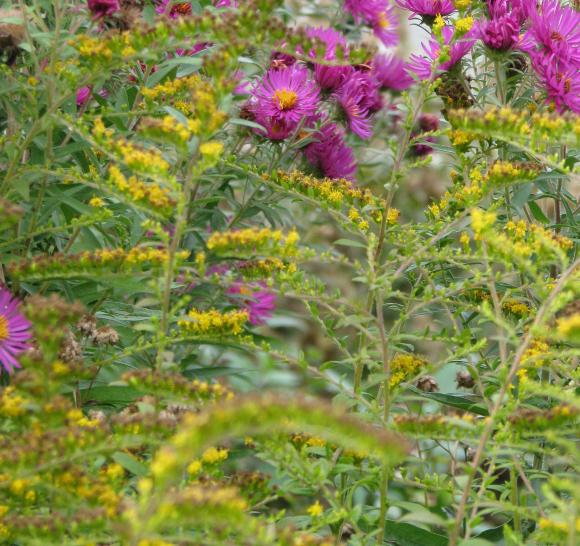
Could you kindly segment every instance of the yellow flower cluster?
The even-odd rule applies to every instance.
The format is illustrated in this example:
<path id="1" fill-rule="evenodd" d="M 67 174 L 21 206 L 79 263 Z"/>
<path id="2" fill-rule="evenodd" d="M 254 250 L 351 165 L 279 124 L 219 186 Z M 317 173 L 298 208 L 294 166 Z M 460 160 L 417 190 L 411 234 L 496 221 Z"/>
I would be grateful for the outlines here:
<path id="1" fill-rule="evenodd" d="M 468 8 L 471 3 L 471 0 L 455 0 L 454 3 L 455 7 L 459 10 L 464 10 Z"/>
<path id="2" fill-rule="evenodd" d="M 147 135 L 152 137 L 170 141 L 181 146 L 186 144 L 198 127 L 191 119 L 186 126 L 171 115 L 167 115 L 160 119 L 152 118 L 145 118 L 139 126 L 140 131 Z"/>
<path id="3" fill-rule="evenodd" d="M 580 137 L 580 119 L 573 115 L 560 115 L 556 113 L 532 113 L 528 110 L 514 110 L 508 107 L 498 107 L 487 110 L 483 115 L 477 111 L 461 109 L 453 110 L 449 113 L 448 118 L 453 127 L 485 135 L 511 135 L 517 138 L 531 138 L 537 142 L 550 137 L 554 141 L 567 141 L 576 142 Z"/>
<path id="4" fill-rule="evenodd" d="M 475 139 L 477 138 L 477 134 L 472 132 L 460 129 L 453 129 L 448 132 L 448 136 L 450 141 L 452 145 L 459 147 L 464 147 Z"/>
<path id="5" fill-rule="evenodd" d="M 194 89 L 201 84 L 202 81 L 199 75 L 195 74 L 190 76 L 166 81 L 158 84 L 151 88 L 145 87 L 141 88 L 141 93 L 145 98 L 153 100 L 170 96 L 173 96 L 182 92 Z"/>
<path id="6" fill-rule="evenodd" d="M 508 298 L 502 302 L 502 309 L 506 312 L 510 313 L 518 317 L 523 317 L 528 315 L 530 311 L 530 306 L 523 302 L 519 301 L 515 299 Z"/>
<path id="7" fill-rule="evenodd" d="M 227 459 L 229 455 L 229 451 L 227 449 L 212 447 L 210 447 L 203 452 L 201 459 L 203 463 L 210 464 L 216 464 L 223 461 Z"/>
<path id="8" fill-rule="evenodd" d="M 516 222 L 512 221 L 508 221 L 505 226 L 506 230 L 513 240 L 511 246 L 514 252 L 519 256 L 524 257 L 528 257 L 535 253 L 539 253 L 544 248 L 552 249 L 556 247 L 565 251 L 573 247 L 573 241 L 567 237 L 557 234 L 538 225 L 534 224 L 527 224 L 523 219 Z M 497 233 L 498 243 L 504 242 L 505 236 Z"/>
<path id="9" fill-rule="evenodd" d="M 557 332 L 560 337 L 568 339 L 576 339 L 580 340 L 580 313 L 577 313 L 557 319 Z"/>
<path id="10" fill-rule="evenodd" d="M 214 309 L 206 311 L 200 311 L 196 309 L 192 309 L 185 318 L 179 321 L 178 325 L 187 332 L 195 334 L 235 335 L 241 334 L 243 327 L 249 319 L 248 311 L 233 310 L 225 312 L 221 312 Z"/>
<path id="11" fill-rule="evenodd" d="M 196 134 L 203 132 L 209 134 L 213 133 L 226 121 L 226 114 L 218 109 L 219 100 L 211 84 L 196 74 L 186 77 L 173 79 L 159 84 L 152 88 L 142 88 L 142 93 L 145 98 L 151 100 L 165 100 L 169 97 L 174 97 L 173 104 L 177 109 L 190 118 L 189 130 Z"/>
<path id="12" fill-rule="evenodd" d="M 166 174 L 169 169 L 169 164 L 162 157 L 161 153 L 157 150 L 146 150 L 138 147 L 127 141 L 120 140 L 115 142 L 114 148 L 121 156 L 126 165 L 132 169 L 143 172 L 148 172 L 156 174 Z"/>
<path id="13" fill-rule="evenodd" d="M 545 530 L 556 531 L 567 535 L 570 531 L 570 526 L 566 523 L 561 521 L 557 521 L 542 517 L 538 523 L 540 529 Z M 580 534 L 580 518 L 576 518 L 575 523 L 575 531 Z"/>
<path id="14" fill-rule="evenodd" d="M 314 518 L 320 517 L 323 513 L 324 511 L 323 507 L 318 500 L 316 502 L 308 507 L 307 510 L 308 515 L 309 515 Z"/>
<path id="15" fill-rule="evenodd" d="M 101 249 L 94 251 L 86 251 L 80 254 L 80 263 L 83 264 L 97 263 L 102 264 L 112 264 L 120 261 L 124 265 L 138 265 L 142 264 L 163 265 L 168 262 L 169 256 L 166 250 L 150 247 L 135 247 L 128 251 L 121 249 Z M 189 255 L 189 251 L 180 251 L 176 256 L 178 261 L 186 259 Z"/>
<path id="16" fill-rule="evenodd" d="M 0 414 L 7 417 L 17 417 L 23 415 L 26 411 L 25 407 L 26 401 L 21 395 L 17 393 L 14 386 L 6 386 L 3 390 L 0 396 Z"/>
<path id="17" fill-rule="evenodd" d="M 187 466 L 187 471 L 190 476 L 195 476 L 200 473 L 205 465 L 216 465 L 226 460 L 229 455 L 229 450 L 222 448 L 210 447 L 204 451 L 200 459 L 195 459 Z"/>
<path id="18" fill-rule="evenodd" d="M 278 258 L 266 258 L 264 259 L 249 260 L 241 263 L 236 267 L 244 279 L 269 278 L 274 274 L 278 272 L 295 273 L 297 268 L 295 263 L 287 263 Z"/>
<path id="19" fill-rule="evenodd" d="M 473 26 L 474 22 L 474 18 L 470 16 L 456 20 L 455 26 L 456 30 L 459 34 L 464 34 L 468 32 Z"/>
<path id="20" fill-rule="evenodd" d="M 531 309 L 529 305 L 521 301 L 514 298 L 506 298 L 501 301 L 501 309 L 505 312 L 521 318 L 526 316 L 530 313 Z M 466 294 L 469 300 L 478 302 L 487 301 L 491 301 L 491 295 L 487 292 L 478 289 L 476 290 L 471 290 Z"/>
<path id="21" fill-rule="evenodd" d="M 438 203 L 433 203 L 427 207 L 430 214 L 436 219 L 446 212 L 449 214 L 454 214 L 463 210 L 468 206 L 476 204 L 483 196 L 483 191 L 477 180 L 473 180 L 469 186 L 458 183 L 450 192 L 448 189 Z"/>
<path id="22" fill-rule="evenodd" d="M 543 366 L 546 364 L 546 360 L 541 357 L 545 356 L 549 352 L 550 348 L 548 344 L 544 341 L 539 339 L 531 342 L 529 347 L 522 356 L 521 360 L 522 364 L 528 365 L 532 365 L 538 368 Z"/>
<path id="23" fill-rule="evenodd" d="M 324 203 L 333 208 L 339 208 L 344 205 L 351 205 L 351 211 L 348 216 L 355 223 L 366 222 L 362 217 L 360 209 L 369 207 L 368 215 L 377 222 L 381 222 L 384 202 L 374 196 L 370 190 L 358 188 L 351 181 L 344 179 L 333 179 L 327 178 L 319 179 L 313 176 L 297 171 L 288 172 L 279 170 L 272 180 L 287 189 L 304 194 Z M 387 221 L 391 224 L 396 223 L 399 213 L 397 209 L 388 209 L 387 214 Z M 270 176 L 264 173 L 263 177 L 266 181 L 270 180 Z M 359 214 L 355 218 L 351 217 L 355 212 Z M 369 227 L 367 221 L 365 229 Z"/>
<path id="24" fill-rule="evenodd" d="M 425 360 L 415 355 L 409 354 L 399 354 L 393 358 L 390 364 L 391 375 L 390 380 L 390 386 L 391 388 L 396 386 L 406 379 L 415 375 L 423 368 L 427 365 Z"/>
<path id="25" fill-rule="evenodd" d="M 110 60 L 113 55 L 113 51 L 111 50 L 109 42 L 100 38 L 95 38 L 85 35 L 81 35 L 70 41 L 70 45 L 76 48 L 83 57 L 101 57 L 106 60 Z"/>
<path id="26" fill-rule="evenodd" d="M 523 162 L 495 161 L 484 176 L 479 168 L 473 169 L 470 174 L 472 181 L 477 180 L 480 184 L 486 188 L 492 185 L 496 185 L 508 183 L 519 180 L 529 180 L 535 178 L 541 170 L 541 166 L 537 163 Z"/>
<path id="27" fill-rule="evenodd" d="M 253 227 L 240 230 L 213 233 L 207 241 L 207 248 L 216 253 L 221 254 L 229 252 L 236 252 L 241 253 L 248 252 L 253 255 L 264 253 L 270 253 L 277 254 L 283 257 L 293 256 L 297 254 L 298 248 L 299 235 L 295 229 L 292 230 L 285 236 L 281 230 L 272 230 L 268 228 L 261 228 Z"/>
<path id="28" fill-rule="evenodd" d="M 168 190 L 155 183 L 146 183 L 137 179 L 134 175 L 127 178 L 116 165 L 112 165 L 109 170 L 108 182 L 111 187 L 136 203 L 165 212 L 170 211 L 175 203 Z"/>
<path id="29" fill-rule="evenodd" d="M 471 223 L 475 236 L 475 240 L 480 239 L 482 234 L 492 228 L 497 218 L 496 214 L 492 212 L 484 211 L 480 209 L 473 209 L 471 212 Z"/>

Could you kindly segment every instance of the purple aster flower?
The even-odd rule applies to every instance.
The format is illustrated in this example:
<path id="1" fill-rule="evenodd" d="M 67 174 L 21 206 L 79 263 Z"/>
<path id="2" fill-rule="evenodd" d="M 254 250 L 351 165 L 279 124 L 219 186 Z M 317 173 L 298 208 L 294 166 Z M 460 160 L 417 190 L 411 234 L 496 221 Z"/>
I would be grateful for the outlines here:
<path id="1" fill-rule="evenodd" d="M 424 134 L 436 131 L 439 127 L 439 117 L 433 114 L 424 113 L 420 115 L 418 122 L 419 129 L 413 132 L 411 136 L 415 138 Z M 432 136 L 424 136 L 421 143 L 412 144 L 411 151 L 414 155 L 421 156 L 425 156 L 431 154 L 434 149 L 425 142 L 435 143 L 436 139 Z"/>
<path id="2" fill-rule="evenodd" d="M 317 140 L 310 144 L 305 148 L 304 152 L 307 159 L 313 166 L 321 171 L 323 175 L 329 178 L 344 178 L 353 181 L 356 170 L 356 164 L 353 152 L 351 148 L 347 146 L 344 140 L 344 133 L 333 123 L 326 123 L 317 131 L 312 135 Z"/>
<path id="3" fill-rule="evenodd" d="M 269 70 L 261 81 L 256 84 L 253 89 L 253 101 L 251 105 L 257 121 L 268 129 L 269 137 L 277 139 L 286 138 L 297 126 L 302 119 L 314 116 L 318 105 L 319 91 L 315 83 L 308 78 L 308 71 L 300 66 L 295 65 L 283 70 Z"/>
<path id="4" fill-rule="evenodd" d="M 155 11 L 159 14 L 163 15 L 167 15 L 173 19 L 177 18 L 181 16 L 187 16 L 192 14 L 192 9 L 191 2 L 177 2 L 173 0 L 162 0 L 158 6 Z"/>
<path id="5" fill-rule="evenodd" d="M 227 291 L 228 295 L 233 295 L 243 308 L 248 311 L 250 323 L 255 326 L 263 324 L 267 319 L 271 318 L 273 310 L 275 309 L 276 295 L 267 289 L 263 283 L 258 283 L 246 284 L 239 282 L 235 282 Z"/>
<path id="6" fill-rule="evenodd" d="M 233 7 L 237 8 L 238 6 L 238 0 L 214 0 L 214 7 L 219 8 L 224 8 Z"/>
<path id="7" fill-rule="evenodd" d="M 370 115 L 377 107 L 380 96 L 378 92 L 379 86 L 378 82 L 366 73 L 357 71 L 341 85 L 335 93 L 334 96 L 342 111 L 346 118 L 350 130 L 361 138 L 368 139 L 372 134 Z"/>
<path id="8" fill-rule="evenodd" d="M 31 338 L 31 325 L 19 311 L 20 301 L 12 296 L 7 289 L 0 287 L 0 363 L 8 373 L 12 373 L 14 369 L 21 367 L 16 357 L 28 349 L 30 345 L 26 342 Z"/>
<path id="9" fill-rule="evenodd" d="M 580 115 L 580 69 L 572 64 L 566 63 L 560 60 L 554 55 L 547 55 L 540 52 L 536 52 L 531 55 L 532 61 L 532 67 L 537 74 L 546 91 L 547 97 L 547 102 L 553 103 L 558 112 L 563 112 L 568 109 Z"/>
<path id="10" fill-rule="evenodd" d="M 478 22 L 477 27 L 477 34 L 484 44 L 491 49 L 499 51 L 507 51 L 516 45 L 519 40 L 521 21 L 520 9 L 513 9 L 510 11 L 510 5 L 509 0 L 487 0 L 489 19 L 484 19 Z"/>
<path id="11" fill-rule="evenodd" d="M 103 18 L 112 15 L 120 10 L 120 5 L 119 0 L 88 0 L 87 2 L 88 8 L 91 12 L 95 18 Z"/>
<path id="12" fill-rule="evenodd" d="M 90 86 L 84 86 L 78 89 L 77 88 L 76 99 L 76 103 L 79 108 L 85 105 L 89 100 L 91 95 L 92 89 Z"/>
<path id="13" fill-rule="evenodd" d="M 338 88 L 347 77 L 354 71 L 353 67 L 349 65 L 337 66 L 331 66 L 315 63 L 314 66 L 315 79 L 322 89 L 333 91 Z M 337 58 L 336 50 L 340 47 L 346 56 L 348 51 L 345 37 L 339 32 L 330 28 L 317 27 L 315 28 L 308 28 L 306 31 L 308 37 L 312 39 L 317 39 L 326 45 L 326 50 L 324 54 L 324 59 L 331 61 Z M 316 52 L 311 50 L 310 57 L 316 57 Z"/>
<path id="14" fill-rule="evenodd" d="M 455 10 L 455 6 L 451 0 L 397 0 L 401 7 L 410 11 L 417 15 L 430 17 L 434 17 L 438 15 L 445 16 L 450 14 Z"/>
<path id="15" fill-rule="evenodd" d="M 476 33 L 475 29 L 471 30 L 463 36 L 456 40 L 453 40 L 454 29 L 449 25 L 442 28 L 442 34 L 445 45 L 450 45 L 449 52 L 449 60 L 438 65 L 438 71 L 445 72 L 453 68 L 474 45 L 475 41 L 474 37 Z M 439 58 L 441 51 L 441 45 L 433 35 L 428 44 L 423 44 L 423 49 L 427 56 L 413 55 L 409 64 L 409 69 L 414 72 L 422 79 L 426 80 L 431 76 L 432 70 L 432 66 Z"/>
<path id="16" fill-rule="evenodd" d="M 407 64 L 393 53 L 384 55 L 376 55 L 372 62 L 372 72 L 374 77 L 379 83 L 382 88 L 397 91 L 402 91 L 407 89 L 415 82 L 406 70 Z"/>
<path id="17" fill-rule="evenodd" d="M 531 54 L 538 49 L 548 55 L 552 55 L 559 59 L 580 68 L 580 13 L 571 7 L 561 6 L 558 0 L 544 0 L 537 10 L 531 10 L 529 27 L 520 44 L 521 49 Z"/>
<path id="18" fill-rule="evenodd" d="M 357 23 L 364 22 L 372 27 L 374 34 L 387 46 L 395 45 L 398 41 L 397 27 L 398 23 L 393 8 L 387 0 L 345 0 L 344 5 L 345 9 L 350 12 Z"/>
<path id="19" fill-rule="evenodd" d="M 397 45 L 399 41 L 398 28 L 398 20 L 394 8 L 388 2 L 384 2 L 384 9 L 381 11 L 376 19 L 370 23 L 374 34 L 386 47 Z"/>

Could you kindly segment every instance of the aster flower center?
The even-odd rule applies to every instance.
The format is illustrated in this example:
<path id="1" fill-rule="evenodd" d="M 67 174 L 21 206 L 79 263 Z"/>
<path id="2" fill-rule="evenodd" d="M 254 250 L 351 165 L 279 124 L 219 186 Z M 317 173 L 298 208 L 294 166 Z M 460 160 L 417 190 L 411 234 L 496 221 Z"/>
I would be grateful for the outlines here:
<path id="1" fill-rule="evenodd" d="M 8 339 L 9 335 L 9 325 L 8 320 L 4 315 L 0 314 L 0 342 L 4 341 L 4 340 Z"/>
<path id="2" fill-rule="evenodd" d="M 296 92 L 286 89 L 280 89 L 275 92 L 274 96 L 275 100 L 277 100 L 279 108 L 282 110 L 287 110 L 295 106 L 298 96 Z"/>
<path id="3" fill-rule="evenodd" d="M 389 28 L 390 26 L 390 22 L 384 13 L 381 13 L 379 16 L 378 22 L 380 27 L 384 29 Z"/>
<path id="4" fill-rule="evenodd" d="M 240 295 L 249 296 L 253 295 L 252 294 L 252 290 L 249 287 L 245 286 L 241 286 L 243 287 L 239 287 L 239 291 Z"/>

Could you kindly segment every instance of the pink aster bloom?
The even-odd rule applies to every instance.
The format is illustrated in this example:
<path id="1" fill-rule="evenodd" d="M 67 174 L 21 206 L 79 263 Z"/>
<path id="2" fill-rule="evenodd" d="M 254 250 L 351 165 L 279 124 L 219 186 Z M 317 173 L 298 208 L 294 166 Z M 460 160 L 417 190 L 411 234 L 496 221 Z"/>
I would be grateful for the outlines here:
<path id="1" fill-rule="evenodd" d="M 412 133 L 412 137 L 415 138 L 424 134 L 436 131 L 439 127 L 439 117 L 433 114 L 424 113 L 419 116 L 418 123 L 419 127 L 418 130 Z M 435 143 L 436 139 L 432 136 L 428 135 L 423 137 L 423 142 L 416 143 L 411 147 L 411 151 L 414 155 L 421 156 L 425 156 L 433 153 L 433 148 L 426 142 Z"/>
<path id="2" fill-rule="evenodd" d="M 282 70 L 276 70 L 270 69 L 265 75 L 263 79 L 254 86 L 251 106 L 257 121 L 268 129 L 269 137 L 275 139 L 286 138 L 298 125 L 301 120 L 314 115 L 318 106 L 319 91 L 315 83 L 309 79 L 307 69 L 294 65 Z"/>
<path id="3" fill-rule="evenodd" d="M 261 283 L 255 283 L 247 284 L 240 282 L 236 282 L 227 290 L 227 294 L 234 296 L 236 301 L 249 313 L 249 322 L 255 326 L 263 324 L 267 319 L 271 318 L 273 312 L 275 308 L 276 295 L 270 291 Z"/>
<path id="4" fill-rule="evenodd" d="M 345 37 L 339 32 L 330 28 L 317 27 L 315 28 L 308 28 L 306 31 L 308 37 L 312 39 L 317 39 L 326 45 L 326 49 L 323 56 L 325 60 L 336 60 L 337 56 L 337 49 L 341 49 L 345 53 L 344 58 L 348 51 Z M 339 87 L 342 83 L 354 70 L 351 65 L 332 66 L 315 63 L 314 66 L 315 79 L 322 89 L 332 91 Z M 316 51 L 310 51 L 310 57 L 316 57 Z"/>
<path id="5" fill-rule="evenodd" d="M 380 96 L 378 92 L 379 84 L 369 74 L 357 71 L 342 84 L 334 94 L 334 96 L 344 115 L 351 131 L 363 139 L 368 139 L 372 134 L 371 122 L 370 117 L 371 113 L 376 110 L 380 102 Z"/>
<path id="6" fill-rule="evenodd" d="M 544 0 L 537 10 L 532 10 L 530 14 L 529 29 L 525 34 L 520 45 L 521 49 L 531 54 L 535 51 L 541 51 L 548 55 L 552 55 L 561 61 L 569 63 L 580 68 L 580 12 L 570 7 L 560 5 L 559 0 Z"/>
<path id="7" fill-rule="evenodd" d="M 397 0 L 401 7 L 410 11 L 417 15 L 430 17 L 434 17 L 438 15 L 445 16 L 450 14 L 455 10 L 455 6 L 451 0 Z"/>
<path id="8" fill-rule="evenodd" d="M 233 7 L 237 8 L 238 6 L 238 0 L 214 0 L 214 6 L 217 8 L 224 8 Z"/>
<path id="9" fill-rule="evenodd" d="M 397 44 L 398 40 L 398 35 L 397 30 L 398 22 L 393 7 L 390 5 L 388 0 L 345 0 L 344 5 L 345 9 L 350 12 L 357 23 L 363 22 L 371 26 L 375 35 L 381 40 L 384 45 L 389 46 Z"/>
<path id="10" fill-rule="evenodd" d="M 415 82 L 406 70 L 407 66 L 404 60 L 398 57 L 393 53 L 389 53 L 385 55 L 376 55 L 372 62 L 372 72 L 374 77 L 383 89 L 388 89 L 396 91 L 402 91 L 407 89 Z"/>
<path id="11" fill-rule="evenodd" d="M 547 95 L 547 102 L 553 103 L 557 110 L 562 113 L 568 109 L 575 113 L 580 114 L 580 69 L 571 64 L 561 61 L 553 55 L 546 55 L 540 52 L 536 52 L 531 55 L 532 61 L 532 66 L 544 87 Z"/>
<path id="12" fill-rule="evenodd" d="M 483 19 L 477 23 L 477 35 L 487 47 L 494 50 L 501 51 L 508 51 L 518 43 L 522 17 L 521 12 L 518 8 L 510 9 L 510 4 L 508 0 L 488 0 L 487 4 L 489 19 Z"/>
<path id="13" fill-rule="evenodd" d="M 163 15 L 167 15 L 173 19 L 183 16 L 192 15 L 192 9 L 191 2 L 179 2 L 172 0 L 162 0 L 158 6 L 155 11 L 159 14 Z"/>
<path id="14" fill-rule="evenodd" d="M 76 98 L 76 103 L 79 108 L 85 105 L 89 100 L 91 95 L 92 89 L 90 86 L 84 86 L 77 89 Z"/>
<path id="15" fill-rule="evenodd" d="M 119 0 L 88 0 L 87 3 L 88 8 L 96 19 L 107 17 L 112 15 L 120 10 L 120 5 Z"/>
<path id="16" fill-rule="evenodd" d="M 31 325 L 22 314 L 19 309 L 20 301 L 12 296 L 7 289 L 0 287 L 0 363 L 7 373 L 11 373 L 17 368 L 21 367 L 17 359 L 18 356 L 29 348 L 27 341 L 31 338 Z"/>
<path id="17" fill-rule="evenodd" d="M 317 131 L 312 136 L 317 140 L 310 144 L 305 148 L 304 152 L 307 159 L 314 167 L 320 170 L 325 177 L 332 178 L 344 178 L 349 180 L 353 180 L 356 170 L 356 163 L 352 149 L 345 143 L 343 131 L 338 128 L 336 124 L 332 123 L 326 123 Z"/>
<path id="18" fill-rule="evenodd" d="M 437 68 L 439 72 L 444 72 L 448 71 L 456 65 L 473 46 L 476 41 L 474 37 L 476 33 L 475 29 L 470 30 L 467 34 L 452 42 L 454 31 L 452 26 L 446 26 L 441 30 L 445 45 L 451 44 L 449 50 L 449 60 L 439 64 Z M 412 55 L 409 65 L 409 69 L 414 72 L 422 79 L 426 80 L 431 76 L 433 64 L 437 62 L 441 52 L 441 45 L 433 35 L 427 45 L 423 44 L 423 50 L 427 56 Z"/>

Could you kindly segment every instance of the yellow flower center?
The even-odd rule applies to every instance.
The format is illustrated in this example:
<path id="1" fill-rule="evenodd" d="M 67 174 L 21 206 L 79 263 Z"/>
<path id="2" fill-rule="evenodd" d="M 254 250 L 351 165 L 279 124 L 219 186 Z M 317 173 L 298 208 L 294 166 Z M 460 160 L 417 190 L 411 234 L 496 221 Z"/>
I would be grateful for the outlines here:
<path id="1" fill-rule="evenodd" d="M 386 29 L 390 27 L 390 22 L 384 13 L 381 13 L 379 16 L 379 20 L 378 20 L 380 28 Z"/>
<path id="2" fill-rule="evenodd" d="M 7 319 L 4 315 L 0 314 L 0 342 L 5 340 L 8 339 L 9 335 L 9 327 L 8 329 L 9 324 Z"/>
<path id="3" fill-rule="evenodd" d="M 291 108 L 297 103 L 298 96 L 295 92 L 287 89 L 282 89 L 275 92 L 275 98 L 278 102 L 279 108 L 282 110 L 286 110 Z"/>

